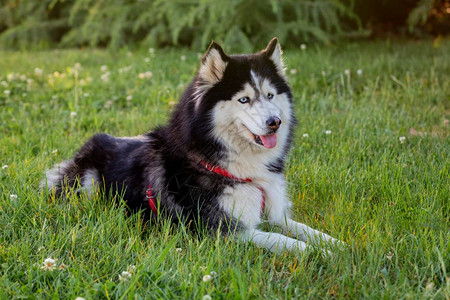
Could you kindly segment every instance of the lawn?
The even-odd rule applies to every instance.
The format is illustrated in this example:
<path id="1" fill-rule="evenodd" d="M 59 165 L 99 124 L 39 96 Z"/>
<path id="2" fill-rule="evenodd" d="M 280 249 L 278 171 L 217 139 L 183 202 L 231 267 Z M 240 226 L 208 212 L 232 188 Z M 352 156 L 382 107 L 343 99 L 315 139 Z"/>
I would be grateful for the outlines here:
<path id="1" fill-rule="evenodd" d="M 358 298 L 387 299 L 450 298 L 450 145 L 449 141 L 450 97 L 450 40 L 438 41 L 393 41 L 354 43 L 330 47 L 309 46 L 285 51 L 288 78 L 293 88 L 296 115 L 299 121 L 286 172 L 294 218 L 346 242 L 349 247 L 325 258 L 318 253 L 290 253 L 274 254 L 249 244 L 207 235 L 194 235 L 182 226 L 172 226 L 161 220 L 157 223 L 142 225 L 138 215 L 127 217 L 123 208 L 102 197 L 73 196 L 66 200 L 53 200 L 45 196 L 38 187 L 46 169 L 72 156 L 87 138 L 98 131 L 119 136 L 138 135 L 166 121 L 172 108 L 198 68 L 200 53 L 188 50 L 170 50 L 152 49 L 111 51 L 101 50 L 59 50 L 0 53 L 0 298 L 129 299 L 201 299 L 208 294 L 212 299 L 307 298 Z"/>

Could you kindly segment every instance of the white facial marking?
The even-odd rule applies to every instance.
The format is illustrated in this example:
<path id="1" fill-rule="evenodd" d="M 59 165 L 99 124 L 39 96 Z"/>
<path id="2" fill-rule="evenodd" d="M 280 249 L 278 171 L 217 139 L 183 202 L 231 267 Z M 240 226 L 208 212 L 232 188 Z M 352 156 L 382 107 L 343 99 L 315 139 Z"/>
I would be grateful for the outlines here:
<path id="1" fill-rule="evenodd" d="M 257 88 L 260 87 L 261 87 L 260 82 L 260 77 L 256 75 L 254 71 L 252 69 L 250 72 L 252 81 Z"/>

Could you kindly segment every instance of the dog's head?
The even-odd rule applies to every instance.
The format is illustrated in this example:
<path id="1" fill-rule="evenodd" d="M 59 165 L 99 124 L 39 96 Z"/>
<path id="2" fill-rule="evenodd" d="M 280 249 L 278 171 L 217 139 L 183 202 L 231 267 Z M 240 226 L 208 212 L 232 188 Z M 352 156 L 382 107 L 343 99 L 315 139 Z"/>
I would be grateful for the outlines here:
<path id="1" fill-rule="evenodd" d="M 290 125 L 293 121 L 291 91 L 286 81 L 285 70 L 282 58 L 282 51 L 277 39 L 273 38 L 265 49 L 257 53 L 248 55 L 227 55 L 217 43 L 213 42 L 203 57 L 198 75 L 194 81 L 194 110 L 196 115 L 209 115 L 212 123 L 212 134 L 230 149 L 240 152 L 250 149 L 254 151 L 269 151 L 274 148 L 279 150 L 284 148 L 289 137 Z"/>

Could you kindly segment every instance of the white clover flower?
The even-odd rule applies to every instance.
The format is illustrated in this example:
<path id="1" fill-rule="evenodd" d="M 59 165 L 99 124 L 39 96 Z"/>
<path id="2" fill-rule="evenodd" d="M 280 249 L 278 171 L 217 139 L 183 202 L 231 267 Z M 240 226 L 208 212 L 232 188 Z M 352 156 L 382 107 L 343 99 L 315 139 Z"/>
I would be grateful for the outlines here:
<path id="1" fill-rule="evenodd" d="M 145 57 L 144 60 L 146 63 L 150 62 L 150 58 L 149 57 Z"/>
<path id="2" fill-rule="evenodd" d="M 290 72 L 290 74 L 294 75 L 297 74 L 297 69 L 291 69 Z"/>
<path id="3" fill-rule="evenodd" d="M 154 74 L 150 71 L 146 71 L 144 74 L 145 78 L 151 78 L 153 75 Z"/>
<path id="4" fill-rule="evenodd" d="M 85 298 L 81 297 L 76 297 L 75 300 L 85 300 Z"/>
<path id="5" fill-rule="evenodd" d="M 86 85 L 86 81 L 83 79 L 82 78 L 79 82 L 80 86 L 85 86 Z"/>
<path id="6" fill-rule="evenodd" d="M 184 55 L 183 55 L 180 57 L 181 61 L 185 61 L 186 60 L 186 56 Z"/>
<path id="7" fill-rule="evenodd" d="M 399 137 L 399 139 L 400 143 L 404 143 L 406 141 L 406 137 L 404 136 L 403 136 Z"/>
<path id="8" fill-rule="evenodd" d="M 77 61 L 74 65 L 74 69 L 78 71 L 80 71 L 82 68 L 81 64 L 78 62 Z"/>
<path id="9" fill-rule="evenodd" d="M 391 252 L 387 252 L 389 253 L 386 253 L 385 257 L 389 260 L 391 260 L 393 258 L 394 254 Z"/>
<path id="10" fill-rule="evenodd" d="M 53 74 L 53 78 L 54 77 L 56 78 L 60 76 L 60 73 L 57 71 L 56 70 Z"/>
<path id="11" fill-rule="evenodd" d="M 134 265 L 129 265 L 127 268 L 127 272 L 131 273 L 129 274 L 134 274 L 136 269 L 136 266 Z"/>
<path id="12" fill-rule="evenodd" d="M 212 277 L 216 277 L 217 275 L 218 274 L 214 271 L 211 271 L 210 274 Z"/>
<path id="13" fill-rule="evenodd" d="M 182 248 L 176 248 L 176 252 L 181 253 L 182 252 Z"/>
<path id="14" fill-rule="evenodd" d="M 15 200 L 19 197 L 15 194 L 11 194 L 10 196 L 10 200 Z"/>
<path id="15" fill-rule="evenodd" d="M 89 97 L 89 93 L 85 93 L 84 92 L 83 97 Z"/>
<path id="16" fill-rule="evenodd" d="M 40 76 L 43 74 L 43 70 L 41 68 L 37 68 L 37 66 L 34 70 L 35 75 Z"/>
<path id="17" fill-rule="evenodd" d="M 213 278 L 211 275 L 207 274 L 208 275 L 204 275 L 202 280 L 204 281 L 202 282 L 208 282 L 212 280 Z"/>
<path id="18" fill-rule="evenodd" d="M 149 48 L 148 52 L 151 54 L 154 54 L 155 53 L 155 49 L 153 48 Z"/>
<path id="19" fill-rule="evenodd" d="M 206 270 L 206 266 L 201 266 L 198 268 L 202 271 L 205 271 Z"/>
<path id="20" fill-rule="evenodd" d="M 358 69 L 357 71 L 357 75 L 360 76 L 364 73 L 363 72 L 362 69 Z"/>
<path id="21" fill-rule="evenodd" d="M 331 130 L 326 130 L 325 133 L 326 134 L 328 135 L 331 134 Z"/>
<path id="22" fill-rule="evenodd" d="M 56 265 L 57 259 L 47 258 L 43 261 L 43 266 L 41 268 L 42 270 L 47 271 L 53 271 L 55 269 Z"/>
<path id="23" fill-rule="evenodd" d="M 126 98 L 127 101 L 131 101 L 133 98 L 133 96 L 132 95 L 128 95 Z"/>
<path id="24" fill-rule="evenodd" d="M 5 81 L 1 81 L 0 84 L 2 87 L 6 87 L 5 88 L 9 86 L 9 84 Z"/>
<path id="25" fill-rule="evenodd" d="M 326 76 L 326 72 L 325 71 L 321 71 L 321 75 L 324 76 Z"/>
<path id="26" fill-rule="evenodd" d="M 131 273 L 127 271 L 123 271 L 121 275 L 119 275 L 119 281 L 124 282 L 129 280 L 132 276 L 132 274 Z"/>
<path id="27" fill-rule="evenodd" d="M 110 72 L 107 72 L 101 75 L 101 80 L 105 82 L 108 82 L 109 80 Z"/>
<path id="28" fill-rule="evenodd" d="M 147 71 L 143 73 L 139 73 L 139 75 L 138 75 L 140 79 L 151 78 L 153 75 L 151 71 Z"/>
<path id="29" fill-rule="evenodd" d="M 108 70 L 108 66 L 104 65 L 103 64 L 100 68 L 101 72 L 107 72 Z"/>
<path id="30" fill-rule="evenodd" d="M 56 150 L 55 148 L 52 152 L 52 154 L 56 155 L 58 152 L 57 148 Z"/>
<path id="31" fill-rule="evenodd" d="M 429 282 L 428 284 L 427 282 L 426 288 L 425 286 L 426 291 L 430 292 L 433 291 L 434 287 L 434 283 L 433 282 Z"/>
<path id="32" fill-rule="evenodd" d="M 26 81 L 27 79 L 26 75 L 22 74 L 23 75 L 20 75 L 19 79 L 22 81 Z"/>
<path id="33" fill-rule="evenodd" d="M 113 102 L 112 100 L 108 100 L 107 102 L 106 100 L 106 104 L 105 102 L 104 108 L 108 109 L 109 108 L 112 106 Z"/>
<path id="34" fill-rule="evenodd" d="M 11 81 L 15 79 L 15 75 L 10 73 L 10 74 L 7 75 L 7 81 Z"/>
<path id="35" fill-rule="evenodd" d="M 131 64 L 130 66 L 127 66 L 119 69 L 118 72 L 120 73 L 124 73 L 130 71 L 132 68 Z"/>
<path id="36" fill-rule="evenodd" d="M 6 169 L 10 166 L 8 165 L 4 165 L 3 164 L 2 169 Z"/>
<path id="37" fill-rule="evenodd" d="M 77 113 L 73 111 L 73 112 L 70 113 L 70 116 L 73 117 L 77 116 Z"/>
<path id="38" fill-rule="evenodd" d="M 202 299 L 203 300 L 211 300 L 212 299 L 210 295 L 207 294 L 203 296 Z"/>
<path id="39" fill-rule="evenodd" d="M 349 76 L 350 74 L 350 70 L 349 69 L 345 69 L 344 71 L 345 75 Z"/>
<path id="40" fill-rule="evenodd" d="M 306 44 L 301 44 L 300 47 L 301 50 L 306 50 L 307 47 Z"/>
<path id="41" fill-rule="evenodd" d="M 307 133 L 305 133 L 301 136 L 304 138 L 310 137 L 309 136 L 309 134 Z"/>
<path id="42" fill-rule="evenodd" d="M 11 91 L 9 90 L 4 90 L 4 92 L 3 92 L 5 96 L 9 96 L 11 93 Z"/>

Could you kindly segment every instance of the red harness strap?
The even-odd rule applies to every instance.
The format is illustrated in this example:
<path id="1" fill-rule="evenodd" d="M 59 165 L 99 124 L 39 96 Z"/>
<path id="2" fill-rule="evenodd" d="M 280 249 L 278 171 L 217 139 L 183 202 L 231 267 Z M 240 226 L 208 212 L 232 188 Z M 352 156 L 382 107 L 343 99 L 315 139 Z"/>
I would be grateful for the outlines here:
<path id="1" fill-rule="evenodd" d="M 153 194 L 151 185 L 149 185 L 146 191 L 146 197 L 148 200 L 151 209 L 156 218 L 157 215 L 157 209 L 156 200 L 155 202 L 156 197 Z"/>
<path id="2" fill-rule="evenodd" d="M 253 181 L 249 178 L 242 179 L 233 175 L 226 170 L 219 167 L 207 163 L 203 161 L 200 161 L 200 164 L 206 169 L 211 172 L 215 173 L 224 177 L 229 178 L 242 183 L 247 182 L 251 182 Z M 155 216 L 157 216 L 157 212 L 156 197 L 152 191 L 152 186 L 148 185 L 146 192 L 146 197 L 152 211 Z M 264 211 L 265 205 L 265 201 L 264 190 L 262 187 L 258 187 L 261 192 L 261 198 L 260 214 L 262 215 Z"/>

